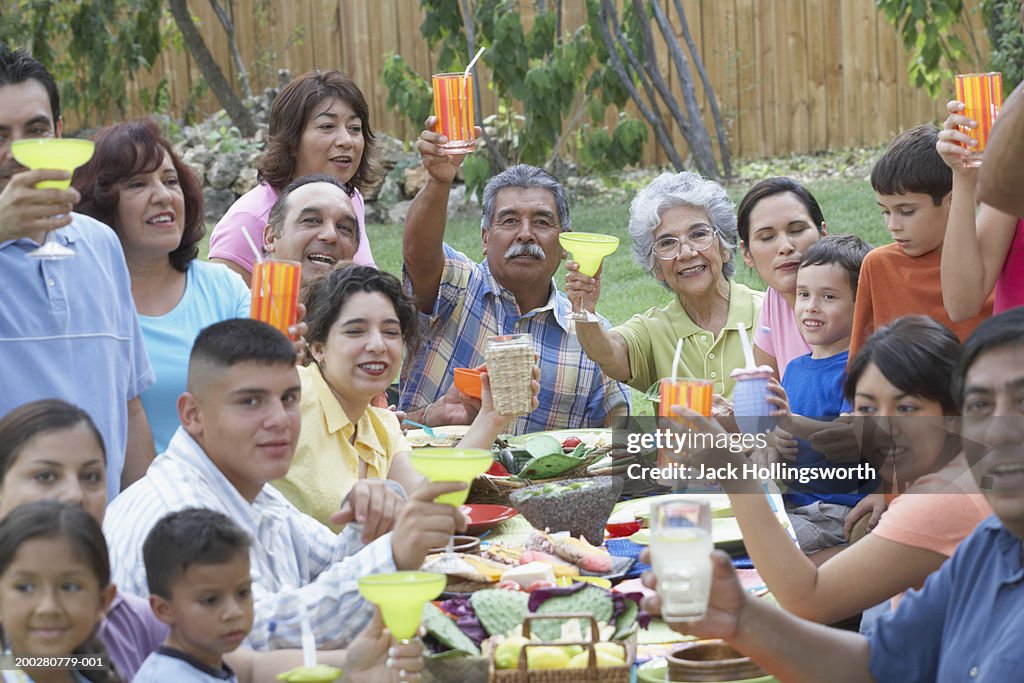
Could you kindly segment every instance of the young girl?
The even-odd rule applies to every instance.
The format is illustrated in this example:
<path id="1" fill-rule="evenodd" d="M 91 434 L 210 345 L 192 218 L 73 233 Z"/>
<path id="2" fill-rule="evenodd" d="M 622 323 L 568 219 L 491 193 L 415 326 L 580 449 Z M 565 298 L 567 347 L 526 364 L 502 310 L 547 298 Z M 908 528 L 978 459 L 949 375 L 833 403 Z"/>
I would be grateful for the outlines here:
<path id="1" fill-rule="evenodd" d="M 371 406 L 372 399 L 387 389 L 398 375 L 406 346 L 414 348 L 418 340 L 417 309 L 394 276 L 371 267 L 347 264 L 313 285 L 307 298 L 310 355 L 314 362 L 299 370 L 302 384 L 302 425 L 296 453 L 286 477 L 273 483 L 296 507 L 331 527 L 330 518 L 350 489 L 361 479 L 390 479 L 399 482 L 407 492 L 413 490 L 423 478 L 411 467 L 407 456 L 410 448 L 392 411 Z M 487 373 L 482 373 L 482 407 L 459 446 L 487 449 L 512 417 L 496 414 L 491 403 Z M 534 395 L 539 387 L 535 368 Z"/>
<path id="2" fill-rule="evenodd" d="M 796 274 L 803 252 L 827 233 L 822 211 L 817 201 L 809 191 L 791 178 L 775 177 L 758 182 L 741 200 L 737 212 L 737 225 L 746 264 L 755 269 L 767 288 L 754 338 L 757 365 L 766 364 L 776 369 L 777 377 L 781 379 L 790 360 L 811 352 L 800 332 L 793 311 L 796 293 Z"/>
<path id="3" fill-rule="evenodd" d="M 106 651 L 95 637 L 95 631 L 114 595 L 106 544 L 99 523 L 81 507 L 50 501 L 40 501 L 17 507 L 0 522 L 0 621 L 3 649 L 15 658 L 25 657 L 28 661 L 17 670 L 2 672 L 4 682 L 68 683 L 121 681 L 113 669 L 75 670 L 49 668 L 43 663 L 49 658 L 75 656 L 106 658 Z"/>
<path id="4" fill-rule="evenodd" d="M 922 584 L 953 552 L 957 546 L 991 510 L 975 484 L 962 452 L 954 420 L 956 405 L 949 387 L 960 344 L 952 332 L 928 317 L 908 315 L 874 333 L 852 361 L 844 390 L 856 416 L 876 418 L 862 421 L 865 434 L 861 448 L 879 474 L 887 491 L 897 493 L 873 532 L 816 567 L 792 541 L 776 517 L 758 480 L 722 480 L 740 525 L 746 549 L 764 581 L 783 608 L 805 618 L 824 623 L 837 622 Z M 696 419 L 705 431 L 721 429 L 711 421 Z"/>

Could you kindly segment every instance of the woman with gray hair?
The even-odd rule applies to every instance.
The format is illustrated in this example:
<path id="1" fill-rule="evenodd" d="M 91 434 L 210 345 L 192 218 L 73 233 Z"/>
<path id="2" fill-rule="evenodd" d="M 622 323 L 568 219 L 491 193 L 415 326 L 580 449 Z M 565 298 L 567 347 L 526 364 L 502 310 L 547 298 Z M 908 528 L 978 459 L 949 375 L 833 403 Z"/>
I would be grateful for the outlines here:
<path id="1" fill-rule="evenodd" d="M 608 377 L 630 384 L 634 388 L 643 392 L 660 379 L 671 375 L 676 342 L 682 340 L 679 376 L 713 380 L 715 393 L 730 399 L 735 381 L 730 377 L 731 370 L 745 365 L 738 327 L 741 322 L 749 331 L 756 323 L 763 294 L 729 280 L 735 271 L 734 256 L 738 241 L 733 203 L 719 184 L 687 171 L 677 174 L 662 174 L 637 194 L 631 205 L 629 227 L 633 253 L 637 263 L 675 295 L 667 305 L 637 314 L 623 324 L 607 331 L 598 323 L 577 322 L 577 332 L 582 347 Z M 576 263 L 569 262 L 566 291 L 571 301 L 580 302 L 583 310 L 594 311 L 600 292 L 601 272 L 593 278 L 580 274 Z"/>

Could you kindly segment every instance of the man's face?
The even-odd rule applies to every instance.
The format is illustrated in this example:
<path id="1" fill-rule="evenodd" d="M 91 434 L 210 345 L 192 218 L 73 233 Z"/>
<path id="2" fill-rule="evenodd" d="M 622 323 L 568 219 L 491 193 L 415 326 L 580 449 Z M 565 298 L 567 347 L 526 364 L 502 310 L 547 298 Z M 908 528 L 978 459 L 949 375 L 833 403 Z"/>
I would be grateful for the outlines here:
<path id="1" fill-rule="evenodd" d="M 4 189 L 13 174 L 25 170 L 12 156 L 10 150 L 11 143 L 20 139 L 52 137 L 60 135 L 61 121 L 53 122 L 49 97 L 43 85 L 38 80 L 30 79 L 20 83 L 0 86 L 0 192 Z"/>
<path id="2" fill-rule="evenodd" d="M 356 253 L 359 230 L 357 217 L 351 200 L 342 189 L 330 183 L 314 182 L 300 187 L 291 193 L 287 200 L 287 211 L 278 237 L 274 226 L 268 226 L 264 234 L 266 252 L 277 258 L 295 261 L 302 264 L 302 281 L 306 283 L 327 275 L 339 260 L 351 260 Z"/>
<path id="3" fill-rule="evenodd" d="M 194 382 L 190 375 L 190 390 L 179 399 L 179 415 L 186 430 L 203 448 L 209 458 L 247 500 L 253 500 L 265 483 L 284 477 L 292 461 L 300 430 L 300 381 L 295 367 L 287 363 L 270 365 L 252 362 L 242 362 L 227 368 L 199 368 L 200 381 Z"/>
<path id="4" fill-rule="evenodd" d="M 483 247 L 489 267 L 499 284 L 510 289 L 526 284 L 549 290 L 550 280 L 561 262 L 561 250 L 559 239 L 561 228 L 554 195 L 546 189 L 509 187 L 501 190 L 496 194 L 494 214 L 490 228 L 482 232 Z"/>
<path id="5" fill-rule="evenodd" d="M 1024 347 L 1017 345 L 996 348 L 979 355 L 969 369 L 965 379 L 962 431 L 964 448 L 976 480 L 992 508 L 1007 529 L 1019 538 L 1024 538 Z"/>

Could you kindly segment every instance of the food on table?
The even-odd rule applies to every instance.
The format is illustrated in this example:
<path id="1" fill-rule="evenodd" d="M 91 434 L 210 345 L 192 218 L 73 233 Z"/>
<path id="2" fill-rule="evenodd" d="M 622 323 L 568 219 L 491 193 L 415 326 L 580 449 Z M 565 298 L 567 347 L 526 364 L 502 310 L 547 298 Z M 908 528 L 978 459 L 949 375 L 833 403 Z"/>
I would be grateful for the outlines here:
<path id="1" fill-rule="evenodd" d="M 311 667 L 302 666 L 277 674 L 276 678 L 287 683 L 333 683 L 341 677 L 343 673 L 342 669 L 323 664 L 319 664 Z"/>
<path id="2" fill-rule="evenodd" d="M 528 539 L 525 547 L 529 550 L 534 550 L 555 555 L 586 571 L 594 573 L 607 573 L 612 571 L 612 558 L 605 548 L 592 545 L 582 538 L 575 538 L 557 535 L 551 535 L 535 530 Z"/>
<path id="3" fill-rule="evenodd" d="M 590 543 L 597 544 L 603 543 L 605 526 L 624 484 L 624 480 L 619 477 L 601 476 L 530 486 L 513 492 L 510 496 L 512 504 L 534 528 L 555 531 L 568 531 L 573 536 L 584 536 Z"/>
<path id="4" fill-rule="evenodd" d="M 480 649 L 464 631 L 438 607 L 432 603 L 426 603 L 423 610 L 422 623 L 431 636 L 445 646 L 449 650 L 455 650 L 471 655 L 481 655 Z"/>
<path id="5" fill-rule="evenodd" d="M 499 581 L 502 575 L 509 567 L 505 564 L 477 555 L 462 553 L 453 554 L 463 562 L 452 563 L 453 571 L 447 575 L 481 583 L 493 583 Z M 423 567 L 427 567 L 442 557 L 445 553 L 435 553 L 426 557 Z"/>
<path id="6" fill-rule="evenodd" d="M 524 591 L 538 582 L 546 582 L 551 585 L 555 585 L 555 574 L 551 565 L 543 562 L 534 561 L 511 568 L 502 574 L 500 578 L 501 581 L 515 581 Z"/>

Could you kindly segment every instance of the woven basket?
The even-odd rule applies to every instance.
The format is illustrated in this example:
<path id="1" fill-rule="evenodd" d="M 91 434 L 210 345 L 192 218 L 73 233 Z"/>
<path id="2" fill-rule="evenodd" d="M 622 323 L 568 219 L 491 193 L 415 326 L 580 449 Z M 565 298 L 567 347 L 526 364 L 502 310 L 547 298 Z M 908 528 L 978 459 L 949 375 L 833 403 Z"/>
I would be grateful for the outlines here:
<path id="1" fill-rule="evenodd" d="M 550 646 L 550 643 L 526 643 L 520 653 L 519 665 L 517 669 L 494 669 L 493 653 L 487 653 L 491 659 L 490 682 L 495 683 L 629 683 L 631 679 L 631 671 L 636 655 L 635 633 L 627 640 L 619 642 L 626 650 L 626 663 L 622 666 L 597 668 L 592 657 L 587 668 L 576 669 L 536 670 L 527 669 L 526 656 L 529 648 L 545 645 Z M 593 645 L 598 637 L 599 630 L 593 615 L 589 613 L 564 613 L 547 615 L 529 614 L 523 621 L 523 636 L 529 639 L 531 621 L 549 619 L 563 619 L 575 617 L 589 619 L 591 630 L 591 641 L 557 643 L 557 645 L 581 645 L 586 651 L 593 652 Z"/>

